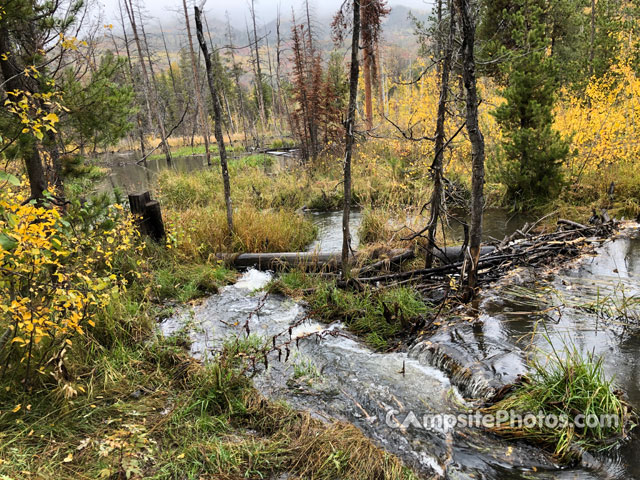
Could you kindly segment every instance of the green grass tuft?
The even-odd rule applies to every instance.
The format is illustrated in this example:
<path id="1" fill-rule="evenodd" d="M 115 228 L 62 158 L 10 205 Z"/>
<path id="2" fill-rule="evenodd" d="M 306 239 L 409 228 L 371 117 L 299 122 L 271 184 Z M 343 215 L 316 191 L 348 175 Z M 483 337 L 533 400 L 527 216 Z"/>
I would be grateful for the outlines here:
<path id="1" fill-rule="evenodd" d="M 547 447 L 553 451 L 560 461 L 567 462 L 576 456 L 581 450 L 594 451 L 605 449 L 615 445 L 615 441 L 625 437 L 629 419 L 628 409 L 611 379 L 606 378 L 603 370 L 602 357 L 598 358 L 591 355 L 584 356 L 574 347 L 566 348 L 561 357 L 556 353 L 548 356 L 545 361 L 538 360 L 534 362 L 532 375 L 516 387 L 515 391 L 504 399 L 487 409 L 488 412 L 505 411 L 514 411 L 524 415 L 528 413 L 559 416 L 566 415 L 568 420 L 553 428 L 543 422 L 538 422 L 533 426 L 514 424 L 508 422 L 500 423 L 491 430 L 506 437 L 524 439 Z M 586 416 L 593 415 L 599 418 L 609 415 L 618 420 L 607 424 L 581 428 L 575 426 L 573 420 L 579 413 Z"/>
<path id="2" fill-rule="evenodd" d="M 187 264 L 181 265 L 171 264 L 160 268 L 155 271 L 155 284 L 154 293 L 159 300 L 175 299 L 180 302 L 185 302 L 209 294 L 217 293 L 220 287 L 229 284 L 233 279 L 235 274 L 220 264 L 213 265 L 204 263 L 202 264 Z"/>
<path id="3" fill-rule="evenodd" d="M 325 320 L 342 320 L 352 332 L 364 337 L 365 341 L 375 349 L 383 350 L 389 347 L 389 341 L 411 326 L 423 315 L 428 312 L 428 307 L 421 299 L 418 293 L 409 288 L 400 287 L 378 290 L 367 287 L 362 291 L 357 292 L 341 289 L 331 282 L 321 282 L 308 297 L 309 304 L 312 312 Z"/>

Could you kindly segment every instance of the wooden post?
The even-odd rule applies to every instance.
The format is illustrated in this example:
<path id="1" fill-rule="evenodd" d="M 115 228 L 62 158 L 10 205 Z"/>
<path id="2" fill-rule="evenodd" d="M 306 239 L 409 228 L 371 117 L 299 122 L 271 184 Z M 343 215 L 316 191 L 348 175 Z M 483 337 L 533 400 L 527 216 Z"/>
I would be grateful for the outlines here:
<path id="1" fill-rule="evenodd" d="M 159 202 L 151 199 L 149 191 L 141 193 L 128 195 L 131 211 L 137 218 L 137 221 L 141 234 L 151 237 L 154 241 L 159 242 L 163 240 L 166 236 Z"/>

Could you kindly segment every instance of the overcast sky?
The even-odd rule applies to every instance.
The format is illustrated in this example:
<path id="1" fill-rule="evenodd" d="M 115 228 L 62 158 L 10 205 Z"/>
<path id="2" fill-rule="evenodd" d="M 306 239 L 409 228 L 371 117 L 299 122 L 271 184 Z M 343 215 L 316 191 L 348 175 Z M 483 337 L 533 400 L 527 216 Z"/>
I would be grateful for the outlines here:
<path id="1" fill-rule="evenodd" d="M 205 4 L 204 9 L 209 15 L 219 17 L 222 21 L 227 10 L 233 22 L 239 22 L 244 26 L 244 19 L 249 13 L 248 0 L 208 0 Z M 297 10 L 303 2 L 300 0 L 256 0 L 256 12 L 260 21 L 265 23 L 275 19 L 278 5 L 279 5 L 283 16 L 289 16 L 293 5 Z M 175 19 L 177 10 L 182 12 L 182 0 L 139 0 L 148 12 L 163 23 L 168 23 Z M 343 0 L 309 0 L 316 14 L 323 16 L 335 12 Z M 389 0 L 388 5 L 403 5 L 408 7 L 426 10 L 433 4 L 433 0 Z M 104 7 L 105 20 L 112 22 L 118 18 L 117 10 L 118 6 L 118 0 L 98 0 Z M 188 5 L 193 3 L 188 0 Z"/>

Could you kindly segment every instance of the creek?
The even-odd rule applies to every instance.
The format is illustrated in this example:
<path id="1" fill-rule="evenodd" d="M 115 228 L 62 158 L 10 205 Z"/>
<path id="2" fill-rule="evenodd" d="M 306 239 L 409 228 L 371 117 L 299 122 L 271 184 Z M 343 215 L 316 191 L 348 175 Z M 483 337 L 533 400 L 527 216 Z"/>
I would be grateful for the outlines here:
<path id="1" fill-rule="evenodd" d="M 290 347 L 287 362 L 271 353 L 268 367 L 259 366 L 253 383 L 268 398 L 285 400 L 295 408 L 309 410 L 318 418 L 343 420 L 353 423 L 374 441 L 425 475 L 436 474 L 455 479 L 640 479 L 639 441 L 636 437 L 619 447 L 586 460 L 576 467 L 560 468 L 544 451 L 533 446 L 501 439 L 474 426 L 420 425 L 425 418 L 472 413 L 475 406 L 498 388 L 527 372 L 530 359 L 539 351 L 563 350 L 565 346 L 604 357 L 604 369 L 627 394 L 631 405 L 640 406 L 640 338 L 636 325 L 640 325 L 640 238 L 637 225 L 630 225 L 609 241 L 596 245 L 595 254 L 580 257 L 558 270 L 517 269 L 503 280 L 486 288 L 477 301 L 475 313 L 462 312 L 459 319 L 438 329 L 433 336 L 415 341 L 401 352 L 375 353 L 352 335 L 338 322 L 327 326 L 307 317 L 304 306 L 279 295 L 265 295 L 262 290 L 273 274 L 248 269 L 236 283 L 160 324 L 165 336 L 183 332 L 190 337 L 192 354 L 203 361 L 218 352 L 226 340 L 251 333 Z M 157 172 L 167 167 L 163 160 L 149 162 L 147 169 L 128 162 L 115 164 L 103 188 L 121 187 L 126 192 L 153 187 Z M 318 228 L 319 236 L 308 249 L 334 253 L 341 249 L 341 212 L 307 213 Z M 488 210 L 485 214 L 485 240 L 500 239 L 521 227 L 530 218 L 510 215 L 500 210 Z M 205 168 L 203 159 L 196 156 L 174 161 L 174 168 L 188 171 Z M 352 215 L 351 231 L 356 233 L 362 216 L 357 210 Z M 462 229 L 450 228 L 450 239 L 460 240 Z M 409 421 L 411 411 L 417 420 Z"/>
<path id="2" fill-rule="evenodd" d="M 185 329 L 192 343 L 192 355 L 205 360 L 218 351 L 225 340 L 250 332 L 291 348 L 286 362 L 272 354 L 267 368 L 259 367 L 253 382 L 267 398 L 285 400 L 296 408 L 309 410 L 321 418 L 336 418 L 355 424 L 372 439 L 421 472 L 459 478 L 513 479 L 526 478 L 634 479 L 640 474 L 636 439 L 573 468 L 559 468 L 544 451 L 524 443 L 506 441 L 473 426 L 459 424 L 452 428 L 435 423 L 424 428 L 424 415 L 431 419 L 443 414 L 456 415 L 472 413 L 475 403 L 527 370 L 527 360 L 532 354 L 532 344 L 549 351 L 550 344 L 543 339 L 539 322 L 543 309 L 549 336 L 556 347 L 569 343 L 584 353 L 604 354 L 607 373 L 615 376 L 617 384 L 628 393 L 631 404 L 640 402 L 639 368 L 640 340 L 632 328 L 619 320 L 606 321 L 601 313 L 585 309 L 585 305 L 607 296 L 612 299 L 624 289 L 628 305 L 627 316 L 638 318 L 637 305 L 629 301 L 640 289 L 640 242 L 632 227 L 599 247 L 596 255 L 578 259 L 558 272 L 519 271 L 482 293 L 476 315 L 444 327 L 428 339 L 417 341 L 403 352 L 379 353 L 371 350 L 347 332 L 339 322 L 327 326 L 306 318 L 304 306 L 277 295 L 266 295 L 261 290 L 273 275 L 249 269 L 237 282 L 197 306 L 163 322 L 161 328 L 166 336 Z M 417 422 L 407 421 L 411 412 L 416 416 Z"/>

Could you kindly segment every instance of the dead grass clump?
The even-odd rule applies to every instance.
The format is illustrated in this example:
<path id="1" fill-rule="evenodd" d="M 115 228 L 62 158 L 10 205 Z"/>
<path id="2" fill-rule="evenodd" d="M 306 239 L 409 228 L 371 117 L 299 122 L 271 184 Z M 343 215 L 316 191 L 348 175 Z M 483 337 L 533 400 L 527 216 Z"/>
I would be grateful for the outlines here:
<path id="1" fill-rule="evenodd" d="M 168 211 L 167 215 L 170 224 L 174 226 L 178 251 L 188 258 L 206 258 L 217 253 L 226 252 L 283 252 L 303 250 L 316 237 L 316 229 L 310 221 L 298 213 L 286 210 L 268 210 L 260 211 L 250 206 L 243 206 L 234 213 L 234 237 L 229 238 L 225 213 L 221 208 L 209 207 L 194 207 L 181 211 Z"/>

